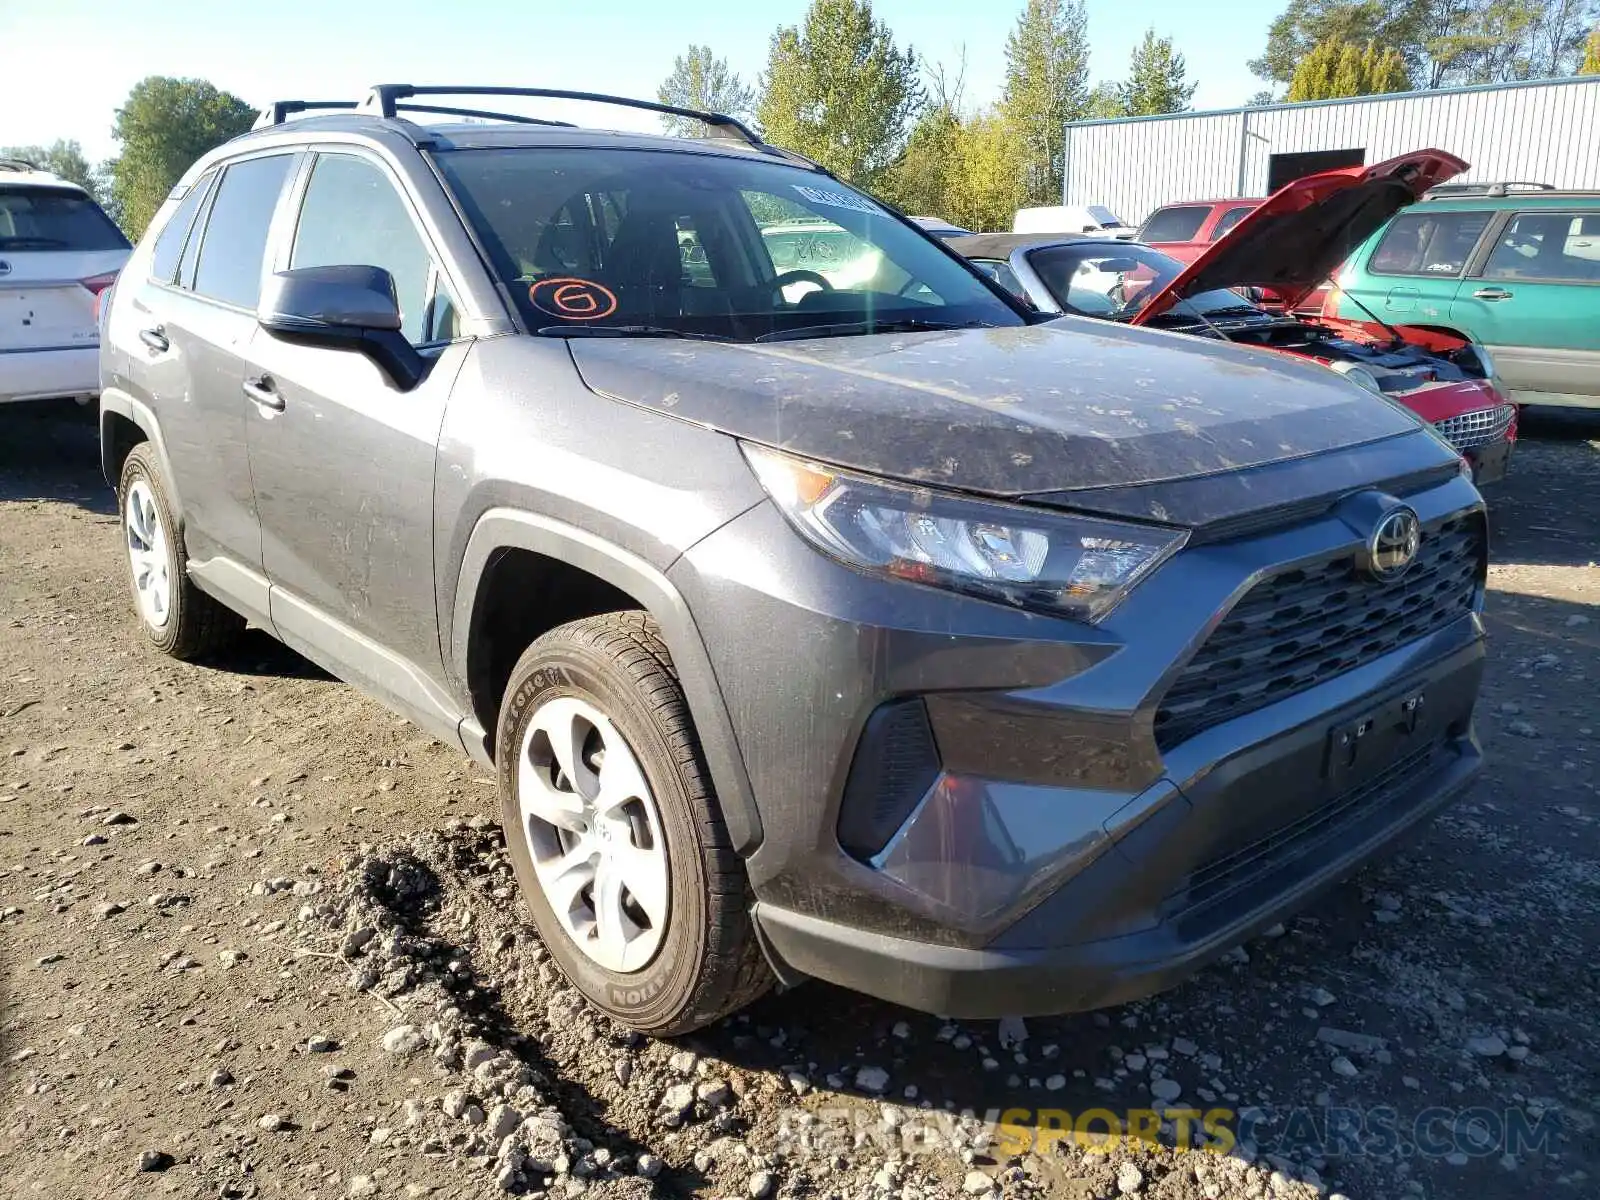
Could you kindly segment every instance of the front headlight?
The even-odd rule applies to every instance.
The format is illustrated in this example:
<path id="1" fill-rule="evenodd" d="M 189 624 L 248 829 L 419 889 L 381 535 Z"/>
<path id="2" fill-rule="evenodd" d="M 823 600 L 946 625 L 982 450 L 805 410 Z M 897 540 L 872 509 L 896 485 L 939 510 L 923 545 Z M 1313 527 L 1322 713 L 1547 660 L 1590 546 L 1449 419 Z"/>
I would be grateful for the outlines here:
<path id="1" fill-rule="evenodd" d="M 744 453 L 762 484 L 791 524 L 817 548 L 856 568 L 1024 607 L 1050 611 L 1093 622 L 1107 614 L 1139 581 L 1186 542 L 1186 531 L 1114 522 L 983 500 L 871 478 L 748 444 Z"/>
<path id="2" fill-rule="evenodd" d="M 1382 395 L 1382 389 L 1375 375 L 1369 370 L 1361 365 L 1344 361 L 1339 361 L 1328 364 L 1334 371 L 1377 394 Z"/>

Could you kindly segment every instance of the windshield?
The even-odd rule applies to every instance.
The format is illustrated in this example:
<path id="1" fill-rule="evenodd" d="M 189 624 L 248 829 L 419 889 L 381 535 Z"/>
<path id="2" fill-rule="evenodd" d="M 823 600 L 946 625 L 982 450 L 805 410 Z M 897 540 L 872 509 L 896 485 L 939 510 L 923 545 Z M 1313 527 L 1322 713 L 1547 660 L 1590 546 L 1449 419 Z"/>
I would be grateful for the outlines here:
<path id="1" fill-rule="evenodd" d="M 89 196 L 75 189 L 7 186 L 0 188 L 0 250 L 96 251 L 128 249 L 129 242 Z"/>
<path id="2" fill-rule="evenodd" d="M 1094 205 L 1089 205 L 1086 210 L 1092 218 L 1099 223 L 1101 228 L 1113 228 L 1120 227 L 1124 224 L 1113 212 L 1104 206 Z"/>
<path id="3" fill-rule="evenodd" d="M 1030 253 L 1027 259 L 1053 297 L 1068 311 L 1082 315 L 1128 321 L 1184 270 L 1186 265 L 1157 250 L 1134 243 L 1085 242 L 1039 249 Z M 1181 315 L 1252 314 L 1262 311 L 1234 290 L 1218 289 L 1201 292 L 1179 302 L 1174 311 Z"/>
<path id="4" fill-rule="evenodd" d="M 1026 320 L 959 261 L 863 194 L 817 173 L 769 161 L 646 150 L 528 147 L 441 152 L 439 162 L 529 328 L 550 336 L 680 336 L 742 341 L 867 333 L 884 330 L 1023 325 Z"/>

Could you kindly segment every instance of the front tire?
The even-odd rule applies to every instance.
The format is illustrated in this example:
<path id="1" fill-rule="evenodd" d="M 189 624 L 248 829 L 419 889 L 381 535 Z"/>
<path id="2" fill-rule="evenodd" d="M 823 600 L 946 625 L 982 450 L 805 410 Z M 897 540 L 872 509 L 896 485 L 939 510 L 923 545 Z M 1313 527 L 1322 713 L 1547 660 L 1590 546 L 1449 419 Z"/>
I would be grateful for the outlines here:
<path id="1" fill-rule="evenodd" d="M 574 621 L 540 637 L 521 656 L 507 685 L 497 730 L 497 758 L 503 823 L 516 872 L 539 933 L 564 974 L 598 1008 L 631 1029 L 663 1038 L 700 1028 L 757 999 L 773 981 L 755 937 L 746 875 L 721 818 L 671 659 L 653 619 L 643 612 L 619 612 Z"/>
<path id="2" fill-rule="evenodd" d="M 187 575 L 187 558 L 183 540 L 156 457 L 148 442 L 134 447 L 124 463 L 118 491 L 125 556 L 128 564 L 134 609 L 142 631 L 155 648 L 172 657 L 185 660 L 209 656 L 229 646 L 245 628 L 245 620 L 196 587 Z"/>

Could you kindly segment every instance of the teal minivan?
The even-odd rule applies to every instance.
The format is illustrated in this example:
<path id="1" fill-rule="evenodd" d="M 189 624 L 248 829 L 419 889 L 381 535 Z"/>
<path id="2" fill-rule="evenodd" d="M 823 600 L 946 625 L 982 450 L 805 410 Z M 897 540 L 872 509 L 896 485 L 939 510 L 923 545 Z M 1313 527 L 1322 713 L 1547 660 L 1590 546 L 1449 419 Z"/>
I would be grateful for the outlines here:
<path id="1" fill-rule="evenodd" d="M 1325 303 L 1324 315 L 1359 323 L 1374 321 L 1478 341 L 1490 350 L 1497 372 L 1512 400 L 1519 403 L 1600 408 L 1600 191 L 1564 191 L 1528 184 L 1468 184 L 1437 187 L 1424 201 L 1398 214 L 1349 257 Z"/>

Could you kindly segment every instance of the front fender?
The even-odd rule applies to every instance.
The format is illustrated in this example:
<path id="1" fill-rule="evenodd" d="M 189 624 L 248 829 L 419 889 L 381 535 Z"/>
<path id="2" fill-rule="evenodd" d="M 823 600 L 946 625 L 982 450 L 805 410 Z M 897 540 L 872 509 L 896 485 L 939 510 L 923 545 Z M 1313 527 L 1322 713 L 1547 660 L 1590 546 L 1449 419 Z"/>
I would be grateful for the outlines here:
<path id="1" fill-rule="evenodd" d="M 452 612 L 449 659 L 456 681 L 465 694 L 470 633 L 479 584 L 494 552 L 518 548 L 566 562 L 599 578 L 635 598 L 654 617 L 672 655 L 735 852 L 749 855 L 761 844 L 761 825 L 745 765 L 702 636 L 684 600 L 664 574 L 646 561 L 572 525 L 517 510 L 494 507 L 480 516 L 469 538 L 458 576 Z M 492 756 L 493 732 L 463 726 L 463 740 L 475 757 L 487 764 Z"/>

